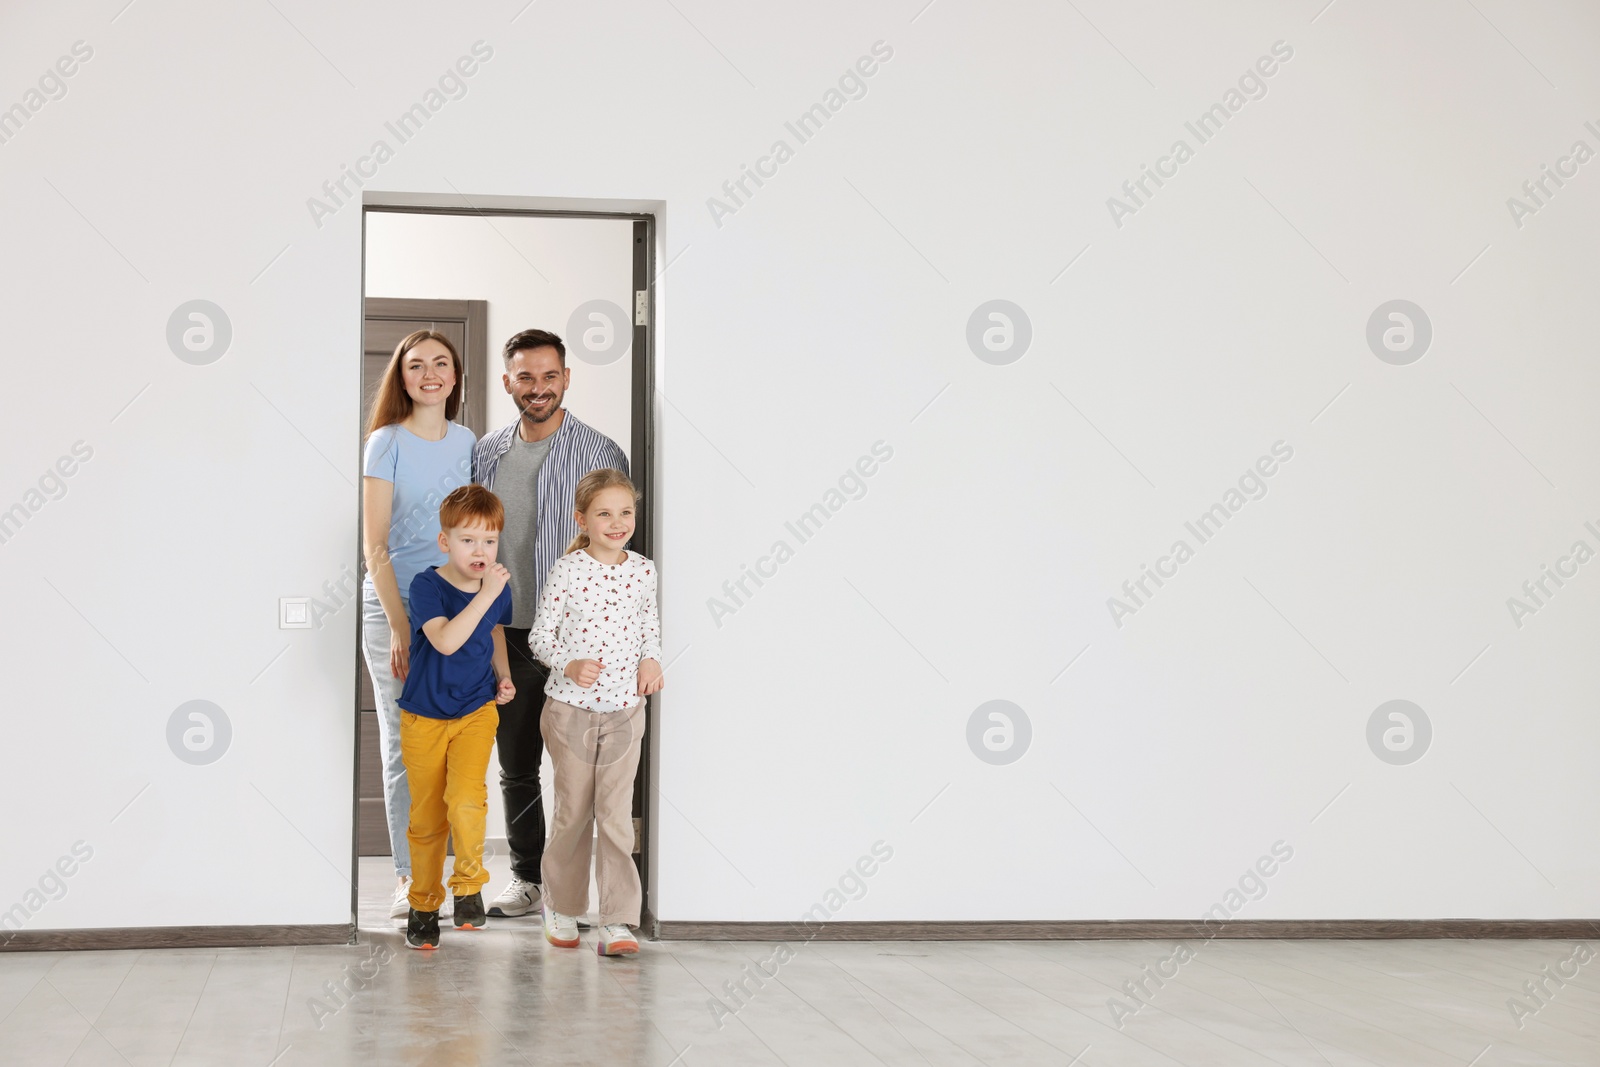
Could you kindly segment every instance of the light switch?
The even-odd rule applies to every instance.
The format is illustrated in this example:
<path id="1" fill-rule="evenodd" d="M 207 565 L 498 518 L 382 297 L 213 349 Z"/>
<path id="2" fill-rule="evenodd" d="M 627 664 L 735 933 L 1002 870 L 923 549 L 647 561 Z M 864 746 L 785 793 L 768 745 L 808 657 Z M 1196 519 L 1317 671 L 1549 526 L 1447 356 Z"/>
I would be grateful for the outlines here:
<path id="1" fill-rule="evenodd" d="M 280 629 L 301 628 L 312 628 L 312 622 L 309 607 L 310 597 L 280 597 Z"/>

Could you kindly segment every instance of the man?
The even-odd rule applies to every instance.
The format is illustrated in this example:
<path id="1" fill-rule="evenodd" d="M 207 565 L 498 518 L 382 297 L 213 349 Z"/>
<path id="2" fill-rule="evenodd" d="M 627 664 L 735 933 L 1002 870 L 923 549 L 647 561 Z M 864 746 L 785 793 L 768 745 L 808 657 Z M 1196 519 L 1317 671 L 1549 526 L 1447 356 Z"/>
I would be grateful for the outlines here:
<path id="1" fill-rule="evenodd" d="M 548 671 L 531 656 L 529 634 L 545 577 L 576 534 L 574 496 L 577 483 L 589 471 L 609 467 L 628 472 L 626 455 L 614 441 L 578 420 L 561 406 L 570 381 L 563 341 L 553 333 L 533 328 L 516 334 L 505 343 L 503 385 L 520 412 L 516 421 L 480 439 L 473 454 L 473 480 L 498 494 L 507 513 L 498 556 L 511 573 L 513 620 L 504 630 L 515 697 L 501 707 L 497 737 L 512 880 L 488 907 L 490 916 L 518 916 L 539 911 L 541 862 L 545 843 L 545 821 L 539 776 L 543 750 L 539 723 Z"/>

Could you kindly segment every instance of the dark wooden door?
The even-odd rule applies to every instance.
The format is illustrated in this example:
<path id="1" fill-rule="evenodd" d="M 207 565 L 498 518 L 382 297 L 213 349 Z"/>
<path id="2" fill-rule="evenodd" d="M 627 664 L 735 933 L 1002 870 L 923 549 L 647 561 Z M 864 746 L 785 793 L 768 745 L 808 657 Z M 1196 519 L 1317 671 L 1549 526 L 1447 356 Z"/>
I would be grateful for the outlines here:
<path id="1" fill-rule="evenodd" d="M 462 406 L 455 420 L 482 437 L 486 424 L 487 383 L 492 374 L 487 362 L 487 301 L 368 298 L 365 302 L 365 318 L 363 336 L 363 433 L 377 387 L 399 341 L 416 330 L 431 329 L 447 336 L 464 363 Z"/>
<path id="2" fill-rule="evenodd" d="M 482 437 L 486 423 L 487 383 L 492 371 L 488 363 L 487 301 L 367 298 L 363 336 L 361 433 L 364 437 L 376 391 L 400 340 L 419 329 L 432 329 L 448 337 L 464 364 L 462 405 L 455 420 Z M 379 743 L 375 695 L 366 665 L 358 645 L 356 666 L 359 681 L 357 842 L 359 855 L 386 856 L 391 854 L 383 801 L 381 749 Z M 364 560 L 358 560 L 358 574 L 365 581 Z"/>

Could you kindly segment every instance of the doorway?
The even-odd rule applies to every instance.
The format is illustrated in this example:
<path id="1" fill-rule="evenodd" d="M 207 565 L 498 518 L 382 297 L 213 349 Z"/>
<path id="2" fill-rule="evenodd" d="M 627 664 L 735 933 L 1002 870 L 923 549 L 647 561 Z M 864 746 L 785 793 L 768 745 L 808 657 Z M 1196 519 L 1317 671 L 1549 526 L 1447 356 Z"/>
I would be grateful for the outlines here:
<path id="1" fill-rule="evenodd" d="M 434 328 L 450 338 L 464 361 L 462 405 L 456 420 L 480 438 L 510 423 L 519 414 L 503 387 L 501 345 L 513 333 L 535 326 L 562 336 L 573 381 L 562 406 L 617 442 L 627 456 L 631 474 L 641 494 L 639 522 L 630 548 L 654 558 L 653 354 L 655 214 L 642 213 L 366 205 L 363 214 L 362 440 L 377 384 L 399 340 L 415 329 Z M 376 704 L 358 634 L 355 652 L 357 738 L 353 913 L 358 913 L 360 857 L 388 856 L 390 851 L 382 795 Z M 649 876 L 650 787 L 657 714 L 649 716 L 634 797 L 635 855 L 645 893 L 642 933 L 655 930 Z M 488 850 L 504 848 L 498 758 L 490 758 Z M 547 812 L 550 783 L 548 757 L 544 777 Z"/>

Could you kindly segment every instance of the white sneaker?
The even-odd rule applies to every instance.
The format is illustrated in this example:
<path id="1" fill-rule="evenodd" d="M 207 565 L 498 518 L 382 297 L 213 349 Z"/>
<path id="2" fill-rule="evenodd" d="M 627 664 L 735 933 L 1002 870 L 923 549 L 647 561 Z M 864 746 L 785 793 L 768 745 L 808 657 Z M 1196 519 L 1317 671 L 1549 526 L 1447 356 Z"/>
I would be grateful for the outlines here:
<path id="1" fill-rule="evenodd" d="M 555 912 L 551 909 L 547 900 L 541 900 L 541 914 L 545 936 L 551 944 L 561 947 L 576 947 L 579 942 L 577 926 L 574 917 Z"/>
<path id="2" fill-rule="evenodd" d="M 601 927 L 597 944 L 597 954 L 604 956 L 612 956 L 636 954 L 640 951 L 636 937 L 627 924 L 606 924 Z"/>
<path id="3" fill-rule="evenodd" d="M 391 918 L 408 918 L 410 907 L 408 897 L 412 882 L 411 876 L 405 876 L 398 885 L 392 902 L 391 913 Z"/>
<path id="4" fill-rule="evenodd" d="M 494 917 L 516 917 L 525 915 L 539 908 L 541 896 L 538 884 L 513 877 L 512 881 L 491 903 L 488 909 L 488 915 Z"/>

